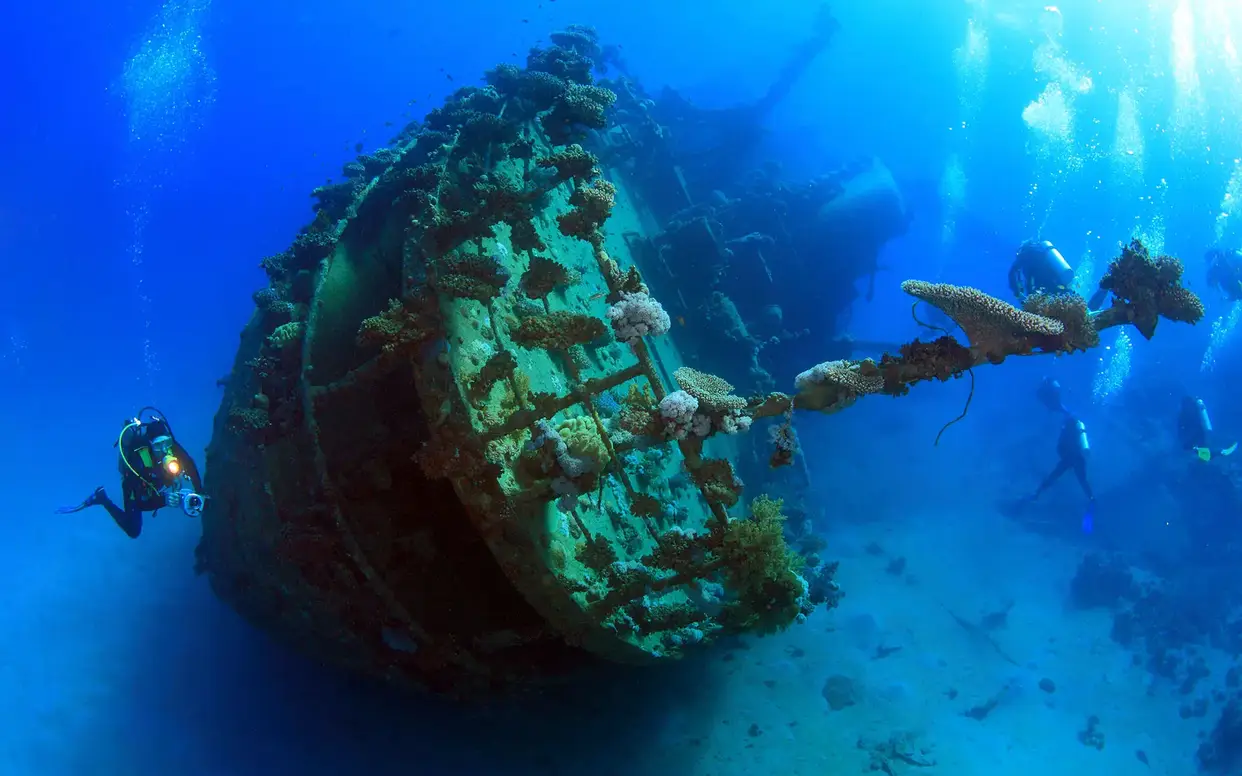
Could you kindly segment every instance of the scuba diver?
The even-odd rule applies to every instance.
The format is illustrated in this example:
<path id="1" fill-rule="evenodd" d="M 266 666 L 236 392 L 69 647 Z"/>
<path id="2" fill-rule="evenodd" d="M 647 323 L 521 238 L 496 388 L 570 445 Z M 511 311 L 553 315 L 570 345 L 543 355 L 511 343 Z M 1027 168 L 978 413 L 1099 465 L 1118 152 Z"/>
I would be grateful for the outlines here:
<path id="1" fill-rule="evenodd" d="M 1199 460 L 1206 462 L 1211 460 L 1213 456 L 1228 456 L 1235 452 L 1238 446 L 1236 442 L 1228 446 L 1217 448 L 1213 446 L 1215 434 L 1209 414 L 1203 399 L 1187 396 L 1182 401 L 1178 419 L 1178 438 L 1183 449 L 1194 452 Z"/>
<path id="2" fill-rule="evenodd" d="M 1030 240 L 1021 245 L 1009 269 L 1008 280 L 1011 291 L 1020 302 L 1037 293 L 1058 294 L 1070 292 L 1074 276 L 1074 270 L 1061 253 L 1050 241 L 1036 241 Z M 1088 302 L 1088 308 L 1093 311 L 1101 308 L 1108 294 L 1107 289 L 1098 289 Z"/>
<path id="3" fill-rule="evenodd" d="M 1061 385 L 1056 381 L 1046 377 L 1037 392 L 1037 399 L 1049 410 L 1060 413 L 1064 419 L 1057 445 L 1058 463 L 1040 484 L 1034 493 L 1024 499 L 1023 504 L 1031 504 L 1064 474 L 1072 470 L 1089 502 L 1082 519 L 1082 531 L 1089 534 L 1093 529 L 1095 498 L 1087 476 L 1087 468 L 1090 446 L 1084 423 L 1073 415 L 1065 406 L 1061 397 Z"/>
<path id="4" fill-rule="evenodd" d="M 1232 302 L 1242 301 L 1242 252 L 1234 250 L 1211 249 L 1205 255 L 1205 262 L 1208 266 L 1207 275 L 1207 281 L 1209 285 L 1220 290 L 1227 299 Z"/>
<path id="5" fill-rule="evenodd" d="M 143 512 L 155 512 L 164 507 L 179 508 L 189 517 L 200 517 L 206 500 L 201 493 L 201 481 L 196 464 L 176 439 L 168 422 L 155 408 L 143 407 L 136 417 L 126 421 L 114 445 L 118 450 L 123 506 L 119 507 L 100 486 L 80 505 L 58 509 L 57 514 L 75 513 L 96 505 L 103 506 L 122 530 L 131 538 L 137 538 L 142 531 Z M 151 417 L 142 418 L 150 410 Z"/>

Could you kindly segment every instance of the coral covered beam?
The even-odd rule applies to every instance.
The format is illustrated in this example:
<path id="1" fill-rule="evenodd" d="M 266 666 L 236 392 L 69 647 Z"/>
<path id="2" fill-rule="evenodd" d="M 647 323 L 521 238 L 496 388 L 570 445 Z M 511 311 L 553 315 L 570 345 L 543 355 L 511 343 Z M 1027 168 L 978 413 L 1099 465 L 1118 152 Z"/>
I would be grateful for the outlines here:
<path id="1" fill-rule="evenodd" d="M 1076 294 L 1036 295 L 1027 299 L 1021 309 L 973 288 L 910 280 L 901 285 L 904 292 L 943 311 L 962 330 L 968 344 L 962 344 L 949 333 L 931 342 L 913 341 L 902 346 L 897 354 L 886 354 L 878 361 L 826 361 L 798 375 L 796 397 L 773 395 L 756 402 L 752 411 L 755 416 L 779 415 L 792 407 L 831 413 L 846 408 L 862 396 L 872 394 L 904 395 L 914 383 L 961 376 L 977 365 L 1001 363 L 1006 357 L 1050 353 L 1069 353 L 1097 346 L 1102 329 L 1132 323 L 1145 338 L 1153 337 L 1159 318 L 1194 324 L 1205 315 L 1201 301 L 1181 284 L 1182 262 L 1169 256 L 1151 257 L 1146 248 L 1136 239 L 1112 262 L 1099 287 L 1112 292 L 1112 306 L 1098 313 L 1089 313 L 1085 300 Z"/>

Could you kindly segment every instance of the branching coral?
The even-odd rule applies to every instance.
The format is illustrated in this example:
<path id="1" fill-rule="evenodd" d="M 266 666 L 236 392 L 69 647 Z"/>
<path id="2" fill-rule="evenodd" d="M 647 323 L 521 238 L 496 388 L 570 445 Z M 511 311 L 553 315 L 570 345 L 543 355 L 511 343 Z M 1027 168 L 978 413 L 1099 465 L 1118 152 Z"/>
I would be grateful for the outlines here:
<path id="1" fill-rule="evenodd" d="M 537 255 L 531 257 L 528 268 L 522 275 L 520 279 L 520 288 L 525 295 L 532 299 L 545 299 L 551 292 L 564 288 L 577 280 L 577 275 L 561 264 L 549 258 Z"/>
<path id="2" fill-rule="evenodd" d="M 591 59 L 570 47 L 556 45 L 546 48 L 532 48 L 527 57 L 527 71 L 545 73 L 578 85 L 590 84 L 592 80 L 591 71 L 594 65 Z"/>
<path id="3" fill-rule="evenodd" d="M 884 387 L 884 379 L 873 371 L 875 364 L 871 362 L 854 362 L 842 360 L 835 360 L 821 363 L 799 374 L 795 380 L 795 386 L 798 390 L 799 406 L 806 409 L 844 408 L 854 403 L 859 397 L 880 392 Z M 869 364 L 872 369 L 864 369 L 864 364 Z"/>
<path id="4" fill-rule="evenodd" d="M 1068 293 L 1055 295 L 1035 294 L 1024 300 L 1023 307 L 1025 311 L 1042 317 L 1058 321 L 1064 326 L 1059 350 L 1071 353 L 1078 350 L 1084 351 L 1099 345 L 1099 333 L 1091 321 L 1090 314 L 1086 300 L 1077 294 Z"/>
<path id="5" fill-rule="evenodd" d="M 966 347 L 947 334 L 932 342 L 914 341 L 902 346 L 899 355 L 885 354 L 879 363 L 835 361 L 816 366 L 798 376 L 799 393 L 794 402 L 798 408 L 832 412 L 848 406 L 862 395 L 881 392 L 900 396 L 918 381 L 955 378 L 984 363 L 998 363 L 1010 355 L 1083 351 L 1098 344 L 1100 330 L 1132 322 L 1146 338 L 1153 335 L 1158 318 L 1194 323 L 1203 317 L 1203 303 L 1180 283 L 1183 268 L 1178 260 L 1163 256 L 1152 259 L 1140 242 L 1134 240 L 1111 265 L 1101 287 L 1114 293 L 1110 308 L 1090 315 L 1082 298 L 1072 294 L 1032 296 L 1023 311 L 975 289 L 916 281 L 903 282 L 903 290 L 945 312 L 965 331 L 971 347 Z M 764 415 L 784 410 L 778 402 L 763 407 Z"/>
<path id="6" fill-rule="evenodd" d="M 792 425 L 791 417 L 787 416 L 785 422 L 770 429 L 770 441 L 774 449 L 769 460 L 769 466 L 773 469 L 792 464 L 793 460 L 799 449 L 799 443 L 797 435 Z"/>
<path id="7" fill-rule="evenodd" d="M 665 436 L 674 439 L 705 437 L 715 431 L 734 434 L 748 430 L 751 424 L 751 417 L 746 411 L 747 403 L 745 399 L 731 394 L 732 385 L 721 378 L 686 367 L 682 367 L 675 371 L 675 380 L 683 389 L 669 394 L 661 403 Z"/>
<path id="8" fill-rule="evenodd" d="M 1007 356 L 1031 352 L 1038 338 L 1057 338 L 1064 332 L 1064 326 L 1060 321 L 1020 310 L 1005 302 L 973 288 L 909 280 L 902 283 L 903 291 L 939 309 L 951 318 L 965 333 L 973 350 L 992 363 L 1000 363 Z"/>
<path id="9" fill-rule="evenodd" d="M 336 238 L 334 234 L 324 231 L 306 231 L 299 235 L 295 240 L 290 250 L 291 258 L 296 269 L 312 268 L 320 261 L 330 255 L 336 246 Z"/>
<path id="10" fill-rule="evenodd" d="M 304 322 L 290 322 L 277 327 L 267 340 L 270 347 L 281 350 L 299 344 L 306 332 L 306 326 Z"/>
<path id="11" fill-rule="evenodd" d="M 931 342 L 923 342 L 917 339 L 900 347 L 899 354 L 884 354 L 878 366 L 869 361 L 863 362 L 857 367 L 862 374 L 874 376 L 877 371 L 882 380 L 882 392 L 892 396 L 901 396 L 909 392 L 910 386 L 918 382 L 928 380 L 946 381 L 951 378 L 956 378 L 968 371 L 976 364 L 976 354 L 947 334 Z"/>
<path id="12" fill-rule="evenodd" d="M 402 300 L 391 300 L 387 309 L 381 314 L 365 319 L 360 326 L 356 342 L 362 347 L 376 347 L 386 354 L 407 353 L 412 354 L 423 344 L 441 333 L 442 328 L 436 303 L 427 294 L 419 292 L 408 296 Z"/>
<path id="13" fill-rule="evenodd" d="M 497 382 L 504 380 L 514 374 L 517 367 L 517 360 L 509 350 L 500 350 L 493 354 L 469 383 L 468 391 L 472 399 L 479 401 L 486 399 Z"/>
<path id="14" fill-rule="evenodd" d="M 592 154 L 584 150 L 582 146 L 575 143 L 546 157 L 537 160 L 537 165 L 542 168 L 555 170 L 554 181 L 560 183 L 570 180 L 574 180 L 584 184 L 599 174 L 598 159 Z"/>
<path id="15" fill-rule="evenodd" d="M 632 383 L 628 392 L 621 400 L 621 406 L 617 413 L 617 425 L 619 429 L 635 436 L 657 436 L 661 430 L 661 414 L 654 398 L 648 390 L 640 390 Z"/>
<path id="16" fill-rule="evenodd" d="M 571 210 L 559 216 L 557 220 L 562 234 L 594 243 L 600 240 L 599 229 L 610 216 L 615 203 L 616 187 L 610 182 L 603 179 L 597 179 L 589 185 L 578 188 L 570 198 Z"/>
<path id="17" fill-rule="evenodd" d="M 1179 322 L 1196 323 L 1202 319 L 1205 311 L 1202 303 L 1195 294 L 1180 284 L 1184 266 L 1178 259 L 1162 255 L 1153 259 L 1144 245 L 1137 239 L 1124 248 L 1121 256 L 1112 262 L 1100 284 L 1101 288 L 1111 291 L 1116 300 L 1112 308 L 1101 314 L 1111 324 L 1116 317 L 1133 324 L 1146 339 L 1153 337 L 1160 316 Z"/>
<path id="18" fill-rule="evenodd" d="M 745 399 L 731 394 L 733 386 L 722 378 L 687 367 L 680 367 L 674 373 L 674 379 L 682 389 L 697 400 L 701 408 L 713 412 L 725 412 L 744 409 L 747 403 Z"/>
<path id="19" fill-rule="evenodd" d="M 510 276 L 508 271 L 495 256 L 472 253 L 453 253 L 435 263 L 435 276 L 434 285 L 440 292 L 455 298 L 464 298 L 486 303 L 500 295 Z"/>
<path id="20" fill-rule="evenodd" d="M 281 291 L 271 285 L 255 292 L 252 296 L 257 308 L 262 314 L 268 325 L 278 325 L 289 322 L 294 316 L 295 312 L 294 305 L 283 298 Z"/>
<path id="21" fill-rule="evenodd" d="M 570 24 L 563 30 L 550 34 L 549 39 L 553 44 L 561 48 L 571 50 L 590 60 L 594 63 L 598 63 L 602 56 L 603 52 L 598 33 L 594 28 L 586 25 Z"/>
<path id="22" fill-rule="evenodd" d="M 540 348 L 548 350 L 565 350 L 576 344 L 586 344 L 598 339 L 606 334 L 606 328 L 601 320 L 592 316 L 573 313 L 565 311 L 558 311 L 543 315 L 531 316 L 518 321 L 510 328 L 510 336 L 515 343 L 528 348 Z"/>
<path id="23" fill-rule="evenodd" d="M 708 502 L 721 505 L 727 508 L 736 504 L 744 486 L 734 471 L 729 459 L 703 459 L 700 465 L 690 473 Z"/>
<path id="24" fill-rule="evenodd" d="M 546 134 L 553 143 L 559 145 L 569 143 L 580 133 L 579 128 L 604 129 L 609 125 L 606 116 L 607 111 L 616 101 L 617 95 L 609 89 L 596 86 L 570 83 L 564 93 L 558 98 L 550 111 L 541 117 L 541 124 Z"/>
<path id="25" fill-rule="evenodd" d="M 718 551 L 727 587 L 737 598 L 727 605 L 721 615 L 722 624 L 731 629 L 766 634 L 782 630 L 813 610 L 808 595 L 808 584 L 797 572 L 802 566 L 802 559 L 788 548 L 784 539 L 782 501 L 761 496 L 752 501 L 750 520 L 730 520 L 724 528 Z"/>
<path id="26" fill-rule="evenodd" d="M 506 115 L 511 115 L 516 120 L 526 120 L 534 118 L 537 114 L 550 109 L 566 91 L 569 85 L 565 79 L 549 73 L 536 70 L 524 70 L 514 65 L 505 63 L 498 66 L 485 74 L 486 81 L 510 102 Z"/>
<path id="27" fill-rule="evenodd" d="M 231 430 L 255 440 L 261 438 L 261 434 L 268 429 L 270 422 L 269 412 L 265 409 L 253 407 L 235 407 L 229 409 L 227 424 Z"/>

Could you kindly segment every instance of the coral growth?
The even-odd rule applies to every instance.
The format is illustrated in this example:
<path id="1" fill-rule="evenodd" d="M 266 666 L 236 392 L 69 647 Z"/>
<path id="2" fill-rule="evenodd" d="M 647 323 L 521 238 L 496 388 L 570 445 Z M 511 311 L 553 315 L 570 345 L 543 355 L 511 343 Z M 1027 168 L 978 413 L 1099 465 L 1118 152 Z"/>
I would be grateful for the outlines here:
<path id="1" fill-rule="evenodd" d="M 567 236 L 575 237 L 594 244 L 600 240 L 599 229 L 610 216 L 615 203 L 616 188 L 610 181 L 598 179 L 588 185 L 578 188 L 570 198 L 571 210 L 557 217 L 561 233 Z"/>
<path id="2" fill-rule="evenodd" d="M 233 407 L 229 410 L 227 423 L 229 428 L 235 432 L 253 439 L 261 438 L 261 434 L 268 429 L 270 421 L 269 413 L 266 409 L 258 407 Z"/>
<path id="3" fill-rule="evenodd" d="M 252 296 L 257 308 L 268 325 L 279 325 L 290 321 L 295 316 L 295 306 L 283 298 L 281 291 L 274 287 L 269 286 L 255 292 Z"/>
<path id="4" fill-rule="evenodd" d="M 573 179 L 582 185 L 599 175 L 598 160 L 594 155 L 584 150 L 580 144 L 572 144 L 561 150 L 537 160 L 537 165 L 541 168 L 556 170 L 553 179 L 557 184 Z"/>
<path id="5" fill-rule="evenodd" d="M 565 350 L 574 345 L 586 344 L 598 339 L 606 334 L 606 328 L 601 320 L 592 316 L 573 313 L 565 311 L 558 311 L 542 315 L 535 315 L 517 321 L 510 329 L 510 337 L 518 345 L 529 348 L 541 348 L 547 350 Z"/>
<path id="6" fill-rule="evenodd" d="M 771 428 L 770 439 L 773 446 L 773 451 L 769 460 L 769 465 L 772 469 L 792 464 L 793 460 L 799 449 L 799 444 L 797 435 L 792 425 L 792 420 L 788 416 L 783 424 Z"/>
<path id="7" fill-rule="evenodd" d="M 528 120 L 543 112 L 552 108 L 569 87 L 566 80 L 553 74 L 536 70 L 524 70 L 514 65 L 505 63 L 498 66 L 485 74 L 487 82 L 508 101 L 509 106 L 506 112 L 516 120 Z"/>
<path id="8" fill-rule="evenodd" d="M 559 48 L 571 50 L 598 65 L 603 55 L 603 49 L 600 43 L 598 32 L 591 26 L 571 24 L 564 30 L 552 33 L 549 37 L 550 41 Z"/>
<path id="9" fill-rule="evenodd" d="M 379 348 L 383 353 L 390 354 L 406 353 L 413 355 L 420 346 L 443 332 L 436 303 L 423 293 L 414 293 L 401 300 L 391 300 L 386 310 L 380 314 L 366 319 L 361 323 L 357 337 L 358 346 Z"/>
<path id="10" fill-rule="evenodd" d="M 549 258 L 535 255 L 531 257 L 528 268 L 521 276 L 519 286 L 524 295 L 532 299 L 544 299 L 555 290 L 563 289 L 577 280 L 576 275 L 563 265 Z"/>
<path id="11" fill-rule="evenodd" d="M 672 439 L 684 439 L 694 432 L 694 422 L 699 405 L 698 400 L 684 390 L 679 390 L 667 394 L 659 403 L 660 416 L 663 420 L 665 437 Z"/>
<path id="12" fill-rule="evenodd" d="M 557 429 L 559 436 L 563 440 L 570 455 L 579 460 L 590 461 L 590 471 L 602 471 L 610 461 L 610 455 L 606 446 L 593 419 L 587 416 L 578 416 L 564 421 Z"/>
<path id="13" fill-rule="evenodd" d="M 1037 294 L 1027 297 L 1023 303 L 1023 310 L 1041 317 L 1058 321 L 1063 325 L 1060 350 L 1071 353 L 1078 350 L 1084 351 L 1099 345 L 1099 333 L 1091 321 L 1087 301 L 1077 294 L 1065 293 L 1053 295 Z"/>
<path id="14" fill-rule="evenodd" d="M 434 284 L 438 291 L 450 297 L 471 299 L 485 304 L 500 295 L 511 275 L 495 256 L 476 253 L 465 253 L 457 252 L 449 255 L 436 262 Z"/>
<path id="15" fill-rule="evenodd" d="M 657 436 L 661 431 L 662 427 L 658 405 L 648 389 L 641 390 L 632 383 L 627 393 L 620 401 L 620 407 L 617 413 L 617 425 L 619 429 L 635 436 Z"/>
<path id="16" fill-rule="evenodd" d="M 569 82 L 573 85 L 586 85 L 592 83 L 593 61 L 572 48 L 555 45 L 547 48 L 533 48 L 527 56 L 527 68 L 529 72 L 544 73 Z"/>
<path id="17" fill-rule="evenodd" d="M 477 402 L 485 400 L 496 383 L 509 378 L 517 370 L 517 360 L 509 350 L 500 350 L 492 355 L 477 374 L 469 383 L 468 392 L 473 400 Z"/>
<path id="18" fill-rule="evenodd" d="M 722 378 L 687 367 L 680 367 L 674 373 L 674 379 L 681 388 L 695 398 L 704 409 L 713 412 L 724 412 L 745 409 L 747 400 L 732 394 L 733 386 Z"/>
<path id="19" fill-rule="evenodd" d="M 992 363 L 1000 363 L 1006 356 L 1032 352 L 1034 341 L 1040 338 L 1059 338 L 1065 327 L 1060 321 L 1018 309 L 1007 303 L 973 288 L 909 280 L 902 283 L 903 291 L 939 309 L 951 318 L 965 333 L 973 350 Z"/>
<path id="20" fill-rule="evenodd" d="M 839 409 L 849 406 L 862 396 L 880 392 L 884 387 L 884 380 L 880 375 L 864 370 L 861 364 L 842 359 L 820 363 L 796 376 L 795 385 L 799 392 L 799 406 L 808 409 Z"/>
<path id="21" fill-rule="evenodd" d="M 658 301 L 646 294 L 647 293 L 622 293 L 620 299 L 608 308 L 607 315 L 617 339 L 630 344 L 634 344 L 646 336 L 655 336 L 667 333 L 671 326 L 670 317 Z"/>
<path id="22" fill-rule="evenodd" d="M 1202 303 L 1195 294 L 1180 284 L 1184 266 L 1178 259 L 1162 255 L 1153 259 L 1144 245 L 1138 239 L 1123 248 L 1122 255 L 1111 263 L 1106 274 L 1100 283 L 1100 288 L 1111 291 L 1114 297 L 1127 308 L 1125 319 L 1134 325 L 1146 339 L 1153 337 L 1160 316 L 1176 322 L 1196 323 L 1202 319 L 1205 311 Z"/>
<path id="23" fill-rule="evenodd" d="M 750 518 L 746 520 L 730 520 L 724 530 L 719 549 L 726 585 L 737 598 L 725 606 L 719 620 L 728 628 L 763 634 L 772 633 L 783 629 L 814 610 L 808 599 L 808 584 L 797 572 L 802 566 L 802 559 L 789 549 L 784 539 L 782 501 L 761 496 L 752 501 Z"/>
<path id="24" fill-rule="evenodd" d="M 582 134 L 581 128 L 603 129 L 608 126 L 606 114 L 617 99 L 617 95 L 609 89 L 597 86 L 570 83 L 564 93 L 560 95 L 550 111 L 541 117 L 541 125 L 553 144 L 562 145 L 569 143 Z"/>
<path id="25" fill-rule="evenodd" d="M 267 340 L 268 344 L 274 349 L 281 350 L 299 343 L 305 334 L 306 326 L 304 322 L 290 322 L 277 327 Z"/>
<path id="26" fill-rule="evenodd" d="M 734 506 L 738 501 L 744 486 L 734 471 L 729 459 L 703 459 L 700 465 L 692 471 L 692 476 L 702 492 L 704 497 L 709 503 L 718 504 L 727 508 Z"/>

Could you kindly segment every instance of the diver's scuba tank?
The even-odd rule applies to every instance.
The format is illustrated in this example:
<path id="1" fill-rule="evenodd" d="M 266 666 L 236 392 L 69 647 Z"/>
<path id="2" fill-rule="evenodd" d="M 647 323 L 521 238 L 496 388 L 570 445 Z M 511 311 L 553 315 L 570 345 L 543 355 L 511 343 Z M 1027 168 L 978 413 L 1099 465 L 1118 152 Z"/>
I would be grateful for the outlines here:
<path id="1" fill-rule="evenodd" d="M 1049 240 L 1025 242 L 1018 252 L 1026 274 L 1032 286 L 1029 291 L 1040 290 L 1047 293 L 1057 293 L 1069 290 L 1074 277 L 1074 271 L 1062 254 Z"/>
<path id="2" fill-rule="evenodd" d="M 1194 398 L 1194 402 L 1195 420 L 1204 440 L 1208 439 L 1213 429 L 1209 413 L 1204 402 L 1201 398 Z"/>
<path id="3" fill-rule="evenodd" d="M 1079 454 L 1084 457 L 1090 452 L 1090 444 L 1085 425 L 1081 420 L 1071 419 L 1072 428 L 1076 448 Z"/>

